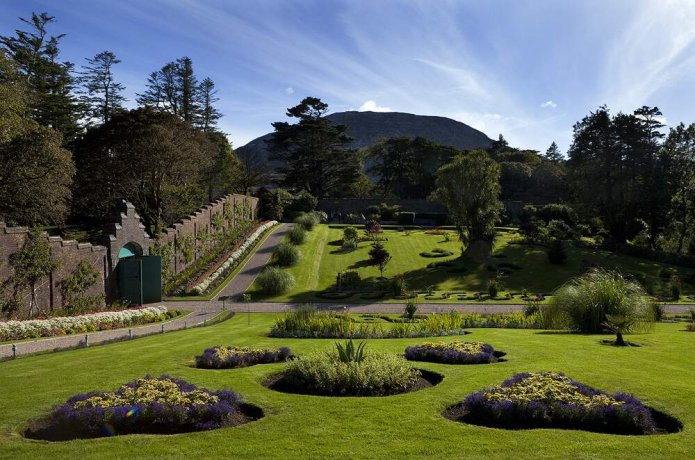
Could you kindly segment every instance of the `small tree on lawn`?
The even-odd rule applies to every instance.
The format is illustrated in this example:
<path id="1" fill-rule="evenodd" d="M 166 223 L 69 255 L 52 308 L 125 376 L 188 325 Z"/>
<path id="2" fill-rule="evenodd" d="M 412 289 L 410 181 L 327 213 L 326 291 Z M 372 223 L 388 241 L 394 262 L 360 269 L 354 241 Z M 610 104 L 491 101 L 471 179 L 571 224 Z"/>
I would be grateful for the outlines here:
<path id="1" fill-rule="evenodd" d="M 379 267 L 381 280 L 384 278 L 383 274 L 385 267 L 391 259 L 391 256 L 385 248 L 384 246 L 378 243 L 374 243 L 373 247 L 369 252 L 370 260 L 371 264 Z"/>
<path id="2" fill-rule="evenodd" d="M 379 234 L 382 230 L 381 226 L 378 221 L 374 220 L 370 220 L 365 223 L 365 232 L 369 238 L 378 243 Z"/>
<path id="3" fill-rule="evenodd" d="M 15 298 L 21 289 L 30 288 L 29 317 L 33 316 L 34 310 L 37 306 L 36 297 L 36 285 L 43 278 L 47 276 L 58 267 L 58 263 L 51 259 L 50 248 L 47 240 L 38 229 L 33 229 L 28 235 L 23 245 L 19 251 L 10 255 L 9 262 L 15 272 L 10 279 L 10 282 L 13 286 Z"/>

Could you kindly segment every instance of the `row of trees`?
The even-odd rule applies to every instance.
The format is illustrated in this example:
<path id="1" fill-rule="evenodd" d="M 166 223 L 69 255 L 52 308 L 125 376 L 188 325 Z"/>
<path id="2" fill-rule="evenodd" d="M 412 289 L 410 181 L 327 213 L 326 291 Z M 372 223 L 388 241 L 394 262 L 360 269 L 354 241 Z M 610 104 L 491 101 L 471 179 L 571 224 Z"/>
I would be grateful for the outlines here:
<path id="1" fill-rule="evenodd" d="M 17 29 L 14 35 L 0 37 L 0 160 L 4 166 L 0 174 L 0 218 L 12 224 L 31 225 L 63 225 L 68 218 L 100 224 L 108 214 L 115 198 L 125 198 L 134 202 L 151 232 L 157 233 L 163 225 L 179 219 L 219 195 L 231 191 L 242 173 L 242 167 L 225 135 L 216 128 L 221 114 L 215 105 L 218 101 L 214 83 L 210 78 L 197 79 L 191 58 L 185 57 L 169 63 L 150 75 L 145 91 L 137 96 L 138 110 L 125 110 L 125 86 L 115 78 L 114 67 L 121 62 L 112 51 L 104 51 L 91 58 L 78 71 L 74 64 L 60 60 L 60 43 L 65 35 L 51 35 L 48 30 L 56 19 L 42 12 L 21 20 L 25 30 Z"/>

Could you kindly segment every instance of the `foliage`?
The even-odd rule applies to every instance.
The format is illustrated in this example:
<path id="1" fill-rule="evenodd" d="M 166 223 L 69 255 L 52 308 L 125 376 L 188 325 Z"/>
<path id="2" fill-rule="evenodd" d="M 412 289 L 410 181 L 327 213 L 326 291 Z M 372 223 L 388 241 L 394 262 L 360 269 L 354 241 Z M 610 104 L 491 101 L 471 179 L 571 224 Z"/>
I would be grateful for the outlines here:
<path id="1" fill-rule="evenodd" d="M 87 58 L 87 62 L 77 80 L 82 86 L 82 94 L 80 99 L 87 109 L 87 117 L 97 123 L 105 123 L 110 119 L 113 113 L 123 109 L 123 104 L 127 99 L 121 94 L 125 89 L 124 85 L 116 82 L 113 73 L 113 67 L 121 62 L 112 51 L 102 51 L 91 58 Z"/>
<path id="2" fill-rule="evenodd" d="M 500 288 L 499 283 L 496 279 L 492 279 L 488 281 L 487 291 L 488 289 L 488 295 L 493 299 L 497 297 Z"/>
<path id="3" fill-rule="evenodd" d="M 382 279 L 385 267 L 391 259 L 391 256 L 384 246 L 379 243 L 375 243 L 372 248 L 369 252 L 369 260 L 370 264 L 378 266 Z"/>
<path id="4" fill-rule="evenodd" d="M 367 355 L 365 351 L 366 342 L 362 341 L 356 347 L 352 338 L 350 338 L 344 344 L 336 343 L 335 345 L 338 356 L 338 360 L 343 363 L 359 363 L 363 361 Z"/>
<path id="5" fill-rule="evenodd" d="M 370 239 L 377 241 L 379 234 L 383 232 L 382 228 L 378 221 L 373 219 L 366 222 L 364 226 L 365 232 Z"/>
<path id="6" fill-rule="evenodd" d="M 274 159 L 281 160 L 286 165 L 282 171 L 285 185 L 306 190 L 316 197 L 321 198 L 340 191 L 358 178 L 360 169 L 360 162 L 356 150 L 346 148 L 352 139 L 346 134 L 347 126 L 333 124 L 324 117 L 328 109 L 327 105 L 317 98 L 307 97 L 302 100 L 300 104 L 287 110 L 286 115 L 299 121 L 295 124 L 280 122 L 271 123 L 275 130 L 269 144 Z"/>
<path id="7" fill-rule="evenodd" d="M 13 273 L 8 281 L 12 285 L 13 293 L 15 300 L 24 288 L 30 288 L 30 298 L 28 316 L 32 317 L 34 312 L 34 308 L 37 308 L 36 293 L 36 285 L 42 279 L 58 268 L 59 263 L 53 260 L 47 238 L 38 229 L 34 229 L 28 233 L 22 246 L 17 252 L 13 253 L 9 256 L 9 263 L 13 270 Z"/>
<path id="8" fill-rule="evenodd" d="M 306 239 L 306 231 L 303 226 L 295 225 L 287 232 L 287 236 L 290 242 L 295 245 L 299 245 L 303 244 Z"/>
<path id="9" fill-rule="evenodd" d="M 301 227 L 306 231 L 312 231 L 315 225 L 317 225 L 319 222 L 317 218 L 314 214 L 308 213 L 304 213 L 295 218 L 294 223 Z"/>
<path id="10" fill-rule="evenodd" d="M 126 199 L 135 205 L 150 234 L 158 235 L 164 224 L 170 224 L 187 216 L 205 203 L 209 184 L 209 168 L 213 165 L 217 152 L 217 146 L 205 135 L 174 115 L 148 108 L 114 113 L 108 122 L 90 130 L 75 144 L 75 159 L 78 171 L 74 204 L 82 216 L 102 220 L 110 214 L 110 208 L 117 198 Z"/>
<path id="11" fill-rule="evenodd" d="M 8 321 L 0 322 L 0 341 L 19 340 L 30 338 L 49 337 L 114 329 L 136 325 L 162 321 L 180 314 L 178 311 L 172 311 L 163 306 L 119 311 L 113 311 L 94 313 L 76 316 L 20 321 Z"/>
<path id="12" fill-rule="evenodd" d="M 453 252 L 446 250 L 442 248 L 436 248 L 430 251 L 421 252 L 419 255 L 423 257 L 431 258 L 435 258 L 446 257 L 453 255 Z M 447 235 L 446 232 L 445 235 Z"/>
<path id="13" fill-rule="evenodd" d="M 586 274 L 572 280 L 557 290 L 548 304 L 540 306 L 543 315 L 554 327 L 566 327 L 583 333 L 598 333 L 602 331 L 608 315 L 633 319 L 632 325 L 627 330 L 633 330 L 645 327 L 654 322 L 654 312 L 643 288 L 638 284 L 623 277 L 620 273 L 600 270 L 592 270 Z"/>
<path id="14" fill-rule="evenodd" d="M 273 253 L 273 260 L 279 265 L 283 267 L 287 267 L 295 265 L 300 259 L 301 254 L 297 247 L 291 243 L 287 243 L 283 242 L 277 246 Z"/>
<path id="15" fill-rule="evenodd" d="M 355 290 L 359 288 L 361 282 L 361 278 L 358 272 L 354 271 L 346 271 L 338 273 L 337 278 L 337 290 Z"/>
<path id="16" fill-rule="evenodd" d="M 657 430 L 656 424 L 649 409 L 640 400 L 628 394 L 621 393 L 613 395 L 594 389 L 573 380 L 560 373 L 547 372 L 543 373 L 520 373 L 498 385 L 472 394 L 466 397 L 462 404 L 463 409 L 467 411 L 466 421 L 489 426 L 508 428 L 565 428 L 621 434 L 654 434 Z"/>
<path id="17" fill-rule="evenodd" d="M 417 381 L 420 372 L 411 368 L 405 360 L 392 354 L 377 352 L 371 352 L 358 362 L 342 362 L 337 352 L 324 353 L 318 352 L 304 355 L 289 363 L 284 374 L 284 380 L 292 387 L 299 389 L 304 393 L 332 396 L 381 396 L 403 392 L 411 388 Z"/>
<path id="18" fill-rule="evenodd" d="M 257 277 L 256 281 L 260 287 L 262 292 L 267 295 L 278 295 L 286 292 L 294 288 L 295 280 L 292 274 L 285 270 L 275 267 L 270 266 L 265 268 L 263 272 Z"/>
<path id="19" fill-rule="evenodd" d="M 406 302 L 406 304 L 404 308 L 404 314 L 405 318 L 411 321 L 414 320 L 416 314 L 418 309 L 418 305 L 417 304 L 414 300 L 410 299 Z"/>
<path id="20" fill-rule="evenodd" d="M 395 323 L 386 327 L 377 323 L 360 323 L 352 320 L 351 315 L 344 315 L 333 312 L 324 312 L 309 308 L 302 308 L 295 311 L 286 313 L 277 319 L 269 334 L 274 337 L 321 338 L 393 338 L 455 335 L 464 334 L 463 326 L 464 316 L 453 310 L 446 314 L 428 315 L 424 320 L 413 323 Z"/>
<path id="21" fill-rule="evenodd" d="M 425 361 L 442 363 L 447 364 L 485 364 L 499 361 L 494 353 L 495 351 L 491 345 L 482 343 L 474 342 L 455 341 L 451 342 L 428 342 L 405 348 L 405 358 L 412 361 Z"/>
<path id="22" fill-rule="evenodd" d="M 285 346 L 278 349 L 243 347 L 229 347 L 215 346 L 205 350 L 202 355 L 195 357 L 196 367 L 210 369 L 223 369 L 245 367 L 261 364 L 284 362 L 290 360 L 293 356 L 291 350 Z"/>
<path id="23" fill-rule="evenodd" d="M 450 163 L 439 169 L 437 173 L 436 188 L 432 196 L 440 201 L 447 207 L 450 218 L 458 230 L 461 241 L 467 248 L 467 255 L 471 256 L 471 243 L 478 241 L 491 241 L 494 235 L 494 226 L 499 218 L 501 206 L 499 199 L 500 189 L 499 183 L 500 171 L 500 166 L 483 151 L 474 151 L 464 155 L 458 156 Z"/>
<path id="24" fill-rule="evenodd" d="M 415 221 L 415 213 L 413 212 L 399 212 L 398 215 L 398 224 L 401 225 L 414 225 Z"/>
<path id="25" fill-rule="evenodd" d="M 400 274 L 394 276 L 391 283 L 393 294 L 396 297 L 405 295 L 407 293 L 408 289 L 407 283 L 404 275 Z"/>
<path id="26" fill-rule="evenodd" d="M 150 247 L 150 255 L 155 255 L 161 257 L 162 271 L 162 283 L 167 284 L 173 275 L 172 264 L 174 257 L 174 251 L 171 244 L 157 240 Z"/>
<path id="27" fill-rule="evenodd" d="M 238 394 L 227 390 L 213 391 L 198 387 L 187 382 L 164 375 L 157 378 L 149 376 L 124 384 L 116 392 L 93 392 L 75 395 L 53 410 L 48 419 L 50 428 L 61 434 L 64 439 L 87 438 L 138 433 L 177 433 L 215 429 L 234 425 L 240 411 L 241 399 Z"/>
<path id="28" fill-rule="evenodd" d="M 97 282 L 99 275 L 98 271 L 90 264 L 84 261 L 81 261 L 71 275 L 64 279 L 59 284 L 63 300 L 63 306 L 70 305 L 75 301 L 77 297 L 81 297 L 87 290 Z"/>
<path id="29" fill-rule="evenodd" d="M 564 264 L 566 262 L 567 256 L 564 243 L 561 239 L 554 239 L 551 243 L 547 251 L 548 259 L 551 264 L 560 265 Z"/>

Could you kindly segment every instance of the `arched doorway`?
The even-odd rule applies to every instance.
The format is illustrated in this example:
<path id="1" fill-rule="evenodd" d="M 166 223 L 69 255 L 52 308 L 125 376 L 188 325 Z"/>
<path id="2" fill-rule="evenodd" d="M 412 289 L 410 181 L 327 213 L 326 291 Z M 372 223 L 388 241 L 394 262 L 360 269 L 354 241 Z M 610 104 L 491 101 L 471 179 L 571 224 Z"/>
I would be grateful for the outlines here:
<path id="1" fill-rule="evenodd" d="M 118 252 L 117 275 L 119 296 L 131 304 L 141 305 L 146 303 L 157 302 L 161 300 L 161 256 L 144 256 L 142 246 L 135 242 L 131 241 L 122 246 Z"/>

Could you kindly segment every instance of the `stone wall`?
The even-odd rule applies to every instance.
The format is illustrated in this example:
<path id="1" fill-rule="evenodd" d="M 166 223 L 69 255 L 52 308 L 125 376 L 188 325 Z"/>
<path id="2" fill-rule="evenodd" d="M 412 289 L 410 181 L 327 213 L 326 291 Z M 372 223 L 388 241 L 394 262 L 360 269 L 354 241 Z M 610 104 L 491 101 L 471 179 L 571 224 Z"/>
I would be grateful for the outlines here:
<path id="1" fill-rule="evenodd" d="M 171 247 L 174 254 L 170 268 L 172 273 L 176 274 L 184 270 L 199 258 L 203 256 L 214 240 L 215 236 L 231 228 L 237 227 L 241 222 L 257 219 L 258 198 L 244 195 L 229 194 L 205 206 L 195 213 L 166 229 L 157 241 L 160 244 L 167 244 Z M 187 261 L 185 251 L 187 245 L 190 249 L 190 257 Z"/>
<path id="2" fill-rule="evenodd" d="M 99 246 L 45 235 L 49 243 L 54 260 L 59 261 L 59 266 L 51 275 L 40 281 L 36 289 L 38 309 L 46 311 L 62 308 L 64 300 L 60 292 L 60 282 L 70 276 L 82 261 L 94 266 L 99 274 L 97 282 L 87 291 L 87 295 L 105 294 L 109 298 L 115 298 L 117 294 L 116 277 L 112 276 L 116 267 L 120 250 L 126 244 L 137 247 L 139 254 L 148 255 L 154 242 L 146 232 L 140 218 L 132 204 L 121 201 L 111 223 L 106 226 Z M 217 234 L 244 221 L 257 219 L 258 199 L 254 197 L 229 194 L 206 206 L 187 218 L 164 231 L 158 242 L 170 244 L 176 255 L 171 262 L 173 273 L 178 273 L 203 255 L 205 251 L 205 234 L 211 239 Z M 0 221 L 0 287 L 14 274 L 9 262 L 10 256 L 21 248 L 29 232 L 26 227 L 8 227 Z M 193 258 L 188 262 L 183 260 L 180 241 L 188 237 L 193 245 Z M 20 304 L 28 308 L 30 292 L 22 292 Z M 0 300 L 7 299 L 10 293 L 9 286 L 4 292 L 0 291 Z M 223 216 L 221 220 L 214 216 Z"/>
<path id="3" fill-rule="evenodd" d="M 344 216 L 348 214 L 362 214 L 370 206 L 385 203 L 390 206 L 395 205 L 399 205 L 401 211 L 407 212 L 424 213 L 446 213 L 446 208 L 440 203 L 427 200 L 394 200 L 372 199 L 323 199 L 319 201 L 318 209 L 325 212 L 330 215 L 340 213 Z"/>
<path id="4" fill-rule="evenodd" d="M 99 275 L 96 283 L 85 294 L 90 295 L 104 294 L 106 288 L 105 283 L 107 276 L 107 248 L 87 243 L 79 243 L 73 240 L 64 240 L 59 237 L 50 237 L 44 233 L 44 237 L 48 240 L 52 257 L 59 262 L 58 268 L 47 277 L 40 281 L 36 287 L 37 306 L 40 310 L 47 311 L 63 307 L 63 299 L 60 290 L 60 282 L 72 275 L 81 262 L 85 262 L 94 267 Z M 8 227 L 0 221 L 0 285 L 4 284 L 14 273 L 9 263 L 9 256 L 20 249 L 29 233 L 29 229 L 25 227 Z M 30 291 L 20 293 L 20 307 L 28 308 L 30 297 Z M 4 299 L 8 297 L 11 287 L 7 286 L 1 298 Z"/>

